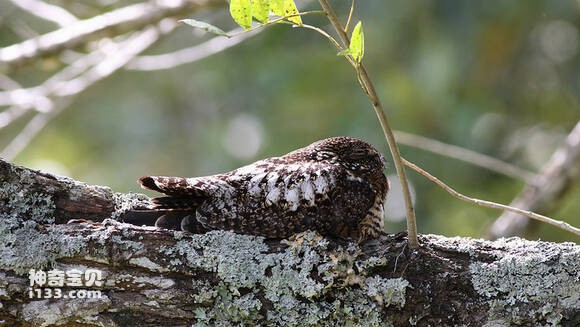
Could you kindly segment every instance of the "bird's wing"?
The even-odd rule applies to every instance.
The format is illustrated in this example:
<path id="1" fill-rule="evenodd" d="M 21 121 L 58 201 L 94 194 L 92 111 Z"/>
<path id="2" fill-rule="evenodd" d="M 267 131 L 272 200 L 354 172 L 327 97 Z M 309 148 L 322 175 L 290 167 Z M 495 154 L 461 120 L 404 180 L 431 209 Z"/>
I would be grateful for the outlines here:
<path id="1" fill-rule="evenodd" d="M 216 197 L 224 197 L 227 193 L 232 192 L 233 188 L 218 175 L 190 178 L 176 177 L 154 176 L 146 176 L 139 179 L 138 181 L 144 189 L 155 190 L 169 196 L 153 198 L 154 209 L 194 209 L 209 198 Z"/>
<path id="2" fill-rule="evenodd" d="M 221 196 L 212 196 L 197 208 L 197 220 L 207 227 L 214 229 L 230 229 L 238 232 L 247 233 L 269 237 L 284 237 L 296 232 L 316 227 L 310 224 L 319 224 L 317 217 L 330 215 L 333 209 L 331 199 L 335 181 L 335 177 L 329 166 L 314 166 L 308 163 L 286 164 L 265 160 L 233 171 L 220 176 L 221 180 L 232 188 L 231 193 L 222 192 Z"/>

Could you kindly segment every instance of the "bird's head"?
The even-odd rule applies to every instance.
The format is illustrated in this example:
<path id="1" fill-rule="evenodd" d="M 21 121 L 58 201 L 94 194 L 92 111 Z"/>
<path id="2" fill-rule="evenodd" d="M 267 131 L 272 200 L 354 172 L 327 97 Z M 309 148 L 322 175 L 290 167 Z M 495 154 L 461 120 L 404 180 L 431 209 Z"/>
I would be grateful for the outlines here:
<path id="1" fill-rule="evenodd" d="M 326 161 L 339 164 L 352 173 L 357 176 L 370 175 L 378 173 L 382 173 L 386 162 L 384 156 L 379 152 L 370 144 L 362 140 L 354 138 L 341 136 L 329 138 L 318 141 L 308 146 L 304 149 L 308 155 L 310 160 L 321 161 Z"/>

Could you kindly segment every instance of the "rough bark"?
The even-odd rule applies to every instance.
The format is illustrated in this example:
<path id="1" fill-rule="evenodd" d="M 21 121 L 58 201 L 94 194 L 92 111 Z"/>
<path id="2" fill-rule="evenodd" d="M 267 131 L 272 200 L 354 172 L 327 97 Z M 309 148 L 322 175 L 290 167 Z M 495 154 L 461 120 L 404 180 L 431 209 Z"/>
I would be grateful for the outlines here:
<path id="1" fill-rule="evenodd" d="M 123 212 L 133 207 L 147 205 L 148 199 L 143 195 L 114 193 L 109 188 L 89 185 L 16 166 L 0 160 L 0 323 L 9 326 L 87 325 L 114 326 L 267 325 L 456 326 L 554 325 L 577 326 L 580 322 L 580 246 L 573 243 L 532 242 L 517 238 L 502 239 L 492 242 L 474 239 L 424 235 L 420 237 L 421 247 L 415 251 L 408 251 L 405 234 L 385 235 L 379 240 L 362 245 L 324 238 L 314 232 L 301 233 L 289 240 L 274 240 L 222 231 L 212 231 L 205 234 L 190 234 L 129 225 L 117 221 Z M 99 288 L 103 297 L 96 299 L 29 299 L 28 269 L 102 269 L 105 284 Z M 95 222 L 65 223 L 72 218 L 90 219 Z"/>

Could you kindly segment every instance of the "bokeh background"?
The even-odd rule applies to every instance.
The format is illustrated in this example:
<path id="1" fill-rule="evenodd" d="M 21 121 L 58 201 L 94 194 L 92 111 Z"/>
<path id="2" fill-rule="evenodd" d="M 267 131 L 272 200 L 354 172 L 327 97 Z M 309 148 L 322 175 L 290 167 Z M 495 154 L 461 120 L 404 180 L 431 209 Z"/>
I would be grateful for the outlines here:
<path id="1" fill-rule="evenodd" d="M 275 25 L 229 49 L 202 60 L 171 69 L 146 72 L 122 70 L 85 91 L 43 129 L 23 151 L 10 160 L 24 166 L 47 170 L 92 184 L 107 185 L 120 192 L 141 192 L 135 181 L 142 175 L 198 176 L 224 172 L 265 157 L 280 155 L 324 137 L 346 135 L 366 139 L 386 154 L 388 149 L 372 107 L 360 88 L 352 69 L 325 39 L 310 30 Z M 538 171 L 580 118 L 580 1 L 409 1 L 356 1 L 355 20 L 363 20 L 366 44 L 365 62 L 394 128 L 488 154 L 534 172 Z M 419 232 L 480 237 L 500 212 L 460 202 L 417 174 L 408 171 L 414 191 Z M 508 204 L 524 186 L 524 182 L 452 159 L 402 145 L 402 154 L 466 195 Z M 16 43 L 31 35 L 49 32 L 54 26 L 38 20 L 8 1 L 0 3 L 0 48 Z M 159 55 L 200 43 L 215 36 L 182 25 L 146 52 Z M 48 58 L 11 73 L 10 78 L 25 84 L 39 83 L 64 65 L 57 58 Z M 105 0 L 63 1 L 47 1 L 65 7 L 82 19 L 131 3 L 126 1 Z M 580 187 L 574 185 L 549 215 L 580 226 Z M 235 28 L 225 6 L 217 6 L 187 16 L 228 29 Z M 542 224 L 527 231 L 528 238 L 561 241 L 580 241 L 570 234 Z M 392 233 L 403 229 L 402 200 L 392 195 L 386 229 Z M 5 148 L 28 121 L 30 114 L 0 130 L 0 147 Z M 304 21 L 330 31 L 330 25 L 320 16 L 307 16 Z M 344 21 L 351 1 L 331 1 Z M 301 10 L 319 9 L 316 1 L 297 1 Z M 388 173 L 395 174 L 391 163 Z"/>

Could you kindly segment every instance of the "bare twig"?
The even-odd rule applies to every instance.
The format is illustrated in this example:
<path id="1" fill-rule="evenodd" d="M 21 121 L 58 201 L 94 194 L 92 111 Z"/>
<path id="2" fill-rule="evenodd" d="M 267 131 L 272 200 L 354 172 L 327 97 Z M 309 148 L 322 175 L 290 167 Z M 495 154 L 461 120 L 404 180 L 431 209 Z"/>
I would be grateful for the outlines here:
<path id="1" fill-rule="evenodd" d="M 409 245 L 410 248 L 417 248 L 418 244 L 417 229 L 414 208 L 403 163 L 395 137 L 389 125 L 387 116 L 372 82 L 363 64 L 361 63 L 354 63 L 350 60 L 357 73 L 357 76 L 364 91 L 370 99 L 376 114 L 379 120 L 388 144 L 401 185 L 403 196 L 405 201 L 406 209 L 407 226 Z M 345 46 L 348 49 L 350 42 L 349 38 L 333 10 L 326 0 L 319 0 L 319 2 L 326 13 L 328 18 Z"/>
<path id="2" fill-rule="evenodd" d="M 355 0 L 352 0 L 346 24 L 345 25 L 344 30 L 347 34 L 350 28 L 350 24 L 352 20 L 353 15 L 355 6 Z"/>
<path id="3" fill-rule="evenodd" d="M 21 84 L 9 77 L 5 75 L 1 75 L 0 73 L 0 88 L 6 90 L 13 90 L 18 89 L 22 87 Z"/>
<path id="4" fill-rule="evenodd" d="M 29 13 L 42 19 L 53 22 L 61 27 L 65 27 L 66 26 L 77 22 L 79 20 L 75 16 L 68 11 L 61 7 L 54 5 L 49 4 L 43 1 L 37 0 L 10 0 L 13 4 L 19 7 Z"/>
<path id="5" fill-rule="evenodd" d="M 258 31 L 242 34 L 234 38 L 228 38 L 221 36 L 217 36 L 207 41 L 197 45 L 170 53 L 158 55 L 139 56 L 130 61 L 125 67 L 127 70 L 148 71 L 170 69 L 185 64 L 191 63 L 205 58 L 225 50 L 238 44 L 247 39 L 256 35 Z M 229 31 L 228 34 L 232 34 L 242 32 L 242 28 Z"/>
<path id="6" fill-rule="evenodd" d="M 53 105 L 53 109 L 49 112 L 43 113 L 39 113 L 32 118 L 25 126 L 16 137 L 14 137 L 11 141 L 3 150 L 0 154 L 1 157 L 7 160 L 14 160 L 12 159 L 26 148 L 26 147 L 39 132 L 59 113 L 70 103 L 70 99 L 63 98 Z"/>
<path id="7" fill-rule="evenodd" d="M 536 174 L 519 167 L 510 164 L 490 156 L 486 155 L 464 148 L 406 132 L 398 131 L 394 131 L 398 143 L 403 144 L 445 156 L 466 162 L 496 172 L 527 182 L 531 182 L 536 176 Z"/>
<path id="8" fill-rule="evenodd" d="M 1 129 L 9 125 L 25 114 L 29 111 L 29 108 L 18 106 L 11 106 L 10 108 L 3 110 L 5 111 L 0 112 L 0 129 Z"/>
<path id="9" fill-rule="evenodd" d="M 16 120 L 24 115 L 28 110 L 28 108 L 24 108 L 19 106 L 13 106 L 0 112 L 0 129 L 10 124 Z M 5 75 L 0 75 L 0 88 L 6 90 L 16 90 L 22 87 L 20 84 L 9 77 Z"/>
<path id="10" fill-rule="evenodd" d="M 184 15 L 202 7 L 214 4 L 221 4 L 225 2 L 218 0 L 201 0 L 197 1 L 179 0 L 163 0 L 131 5 L 88 19 L 79 21 L 57 30 L 6 48 L 0 49 L 0 72 L 6 72 L 33 61 L 37 58 L 56 54 L 66 49 L 73 48 L 106 35 L 120 35 L 158 22 L 165 18 Z"/>
<path id="11" fill-rule="evenodd" d="M 509 205 L 535 211 L 546 212 L 554 207 L 556 199 L 561 198 L 563 193 L 567 190 L 572 183 L 580 177 L 580 123 L 579 121 L 569 134 L 563 144 L 555 151 L 551 158 L 543 167 L 537 176 L 532 182 L 527 184 L 519 195 Z M 516 234 L 525 228 L 529 222 L 527 218 L 518 213 L 510 212 L 505 212 L 489 227 L 488 236 L 493 239 Z"/>
<path id="12" fill-rule="evenodd" d="M 112 61 L 113 58 L 119 58 L 122 62 L 124 59 L 121 55 L 125 52 L 119 49 L 124 47 L 125 42 L 130 42 L 138 34 L 134 34 L 129 40 L 108 43 L 108 46 L 100 48 L 89 54 L 82 57 L 52 76 L 40 85 L 35 87 L 0 92 L 0 105 L 15 105 L 28 108 L 33 107 L 38 107 L 37 102 L 43 98 L 68 96 L 84 90 L 83 85 L 97 81 L 111 69 L 116 69 L 116 65 Z M 166 34 L 174 30 L 177 23 L 173 22 L 162 22 L 158 24 L 158 28 L 150 28 L 147 34 L 150 35 L 159 33 Z M 91 67 L 95 67 L 88 71 Z"/>
<path id="13" fill-rule="evenodd" d="M 404 159 L 403 160 L 405 165 L 422 175 L 455 197 L 463 201 L 478 205 L 484 207 L 514 212 L 520 215 L 523 215 L 530 218 L 547 223 L 572 233 L 580 236 L 580 228 L 575 227 L 565 222 L 556 220 L 527 210 L 523 210 L 518 208 L 480 199 L 469 197 L 458 192 L 421 168 L 410 162 Z"/>
<path id="14" fill-rule="evenodd" d="M 72 101 L 72 97 L 80 93 L 95 83 L 109 76 L 121 68 L 134 57 L 152 45 L 158 39 L 161 34 L 170 32 L 172 30 L 162 29 L 155 27 L 151 27 L 142 32 L 136 32 L 127 40 L 121 43 L 116 51 L 108 51 L 108 56 L 103 60 L 80 76 L 73 79 L 54 83 L 49 90 L 53 96 L 58 97 L 58 102 L 55 103 L 53 108 L 47 112 L 37 114 L 10 143 L 0 154 L 0 156 L 6 159 L 11 160 L 26 147 L 31 140 L 45 127 L 47 123 L 68 105 Z"/>

